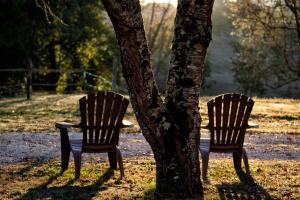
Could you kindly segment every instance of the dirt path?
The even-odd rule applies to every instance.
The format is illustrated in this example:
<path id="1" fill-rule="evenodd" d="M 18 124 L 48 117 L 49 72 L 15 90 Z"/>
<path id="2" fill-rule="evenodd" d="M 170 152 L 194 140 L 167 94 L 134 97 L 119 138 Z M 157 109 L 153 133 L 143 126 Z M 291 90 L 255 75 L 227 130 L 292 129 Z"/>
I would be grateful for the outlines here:
<path id="1" fill-rule="evenodd" d="M 0 133 L 0 165 L 7 163 L 12 163 L 29 160 L 46 160 L 60 157 L 60 139 L 58 133 L 45 133 L 37 134 L 25 132 L 21 133 L 12 132 L 10 133 Z M 300 136 L 278 134 L 274 135 L 268 134 L 264 134 L 260 135 L 248 135 L 245 140 L 245 146 L 248 153 L 249 159 L 259 159 L 300 160 Z M 120 148 L 124 157 L 137 156 L 142 155 L 151 156 L 152 152 L 149 146 L 142 135 L 143 134 L 120 134 Z M 221 158 L 227 156 L 223 154 L 211 154 L 211 158 Z M 75 138 L 81 134 L 72 133 L 70 137 Z M 89 155 L 85 154 L 84 157 L 89 156 L 96 156 L 94 155 Z M 106 156 L 105 154 L 101 154 L 102 156 Z"/>

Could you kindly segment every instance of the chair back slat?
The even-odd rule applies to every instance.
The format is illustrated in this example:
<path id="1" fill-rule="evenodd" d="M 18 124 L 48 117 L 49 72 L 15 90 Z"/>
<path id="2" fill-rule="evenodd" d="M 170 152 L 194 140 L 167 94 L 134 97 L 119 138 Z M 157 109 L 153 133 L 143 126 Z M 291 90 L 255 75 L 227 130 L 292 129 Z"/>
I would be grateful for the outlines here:
<path id="1" fill-rule="evenodd" d="M 122 121 L 126 112 L 129 102 L 130 101 L 125 98 L 123 98 L 122 101 L 122 103 L 119 110 L 119 113 L 116 120 L 116 125 L 114 126 L 118 127 L 121 127 L 122 125 Z M 119 135 L 119 130 L 121 129 L 114 129 L 113 132 L 113 137 L 112 135 L 111 140 L 116 142 L 118 145 Z"/>
<path id="2" fill-rule="evenodd" d="M 92 128 L 94 125 L 94 118 L 95 112 L 94 114 L 95 108 L 95 95 L 94 93 L 90 93 L 89 95 L 88 93 L 88 126 L 91 126 L 88 129 L 89 132 L 88 137 L 88 143 L 93 143 L 94 139 L 93 136 L 94 128 Z"/>
<path id="3" fill-rule="evenodd" d="M 210 131 L 211 135 L 211 140 L 210 144 L 212 150 L 220 150 L 223 148 L 241 148 L 243 144 L 245 133 L 246 127 L 254 102 L 251 98 L 238 94 L 224 94 L 217 97 L 211 100 L 207 103 L 208 107 L 208 112 L 209 122 L 208 127 Z"/>
<path id="4" fill-rule="evenodd" d="M 222 96 L 215 98 L 215 110 L 216 114 L 215 112 L 216 128 L 216 138 L 215 142 L 216 144 L 220 144 L 220 138 L 221 134 L 220 136 L 221 130 L 221 116 L 222 112 L 221 114 L 222 104 Z"/>
<path id="5" fill-rule="evenodd" d="M 223 119 L 222 128 L 223 126 L 222 131 L 222 139 L 221 144 L 226 144 L 226 139 L 228 130 L 227 126 L 228 128 L 228 122 L 229 114 L 231 99 L 231 94 L 226 94 L 225 96 L 224 94 L 223 105 L 223 113 L 222 115 Z"/>
<path id="6" fill-rule="evenodd" d="M 208 127 L 211 135 L 210 140 L 213 141 L 215 137 L 214 120 L 215 122 L 214 117 L 214 100 L 210 100 L 212 101 L 207 102 L 208 111 L 208 115 L 209 121 Z"/>
<path id="7" fill-rule="evenodd" d="M 111 92 L 107 92 L 101 91 L 96 94 L 94 93 L 88 94 L 87 99 L 85 96 L 79 100 L 80 104 L 81 120 L 81 126 L 83 133 L 83 150 L 87 144 L 86 148 L 90 148 L 96 145 L 113 144 L 117 145 L 119 135 L 119 131 L 122 125 L 122 120 L 126 111 L 129 101 L 122 96 L 118 94 Z"/>
<path id="8" fill-rule="evenodd" d="M 236 120 L 235 125 L 236 128 L 234 129 L 232 138 L 231 143 L 232 144 L 237 144 L 237 140 L 242 136 L 243 136 L 243 132 L 245 132 L 245 127 L 242 127 L 241 124 L 245 111 L 245 110 L 247 103 L 247 99 L 249 98 L 243 95 L 240 97 L 238 108 Z"/>
<path id="9" fill-rule="evenodd" d="M 96 116 L 96 126 L 100 126 L 95 128 L 95 143 L 99 144 L 99 136 L 101 128 L 100 127 L 101 125 L 102 127 L 102 124 L 103 110 L 105 94 L 104 91 L 101 91 L 97 93 L 97 98 L 96 102 L 97 100 L 96 113 L 97 113 Z"/>
<path id="10" fill-rule="evenodd" d="M 122 96 L 118 95 L 116 95 L 114 99 L 114 101 L 112 107 L 111 116 L 109 121 L 109 125 L 107 131 L 106 138 L 104 142 L 106 144 L 112 143 L 111 142 L 111 138 L 113 131 L 114 128 L 113 128 L 116 124 L 116 120 L 119 112 L 122 101 Z"/>
<path id="11" fill-rule="evenodd" d="M 242 121 L 242 126 L 245 127 L 247 126 L 247 123 L 250 117 L 250 115 L 254 105 L 254 102 L 250 97 L 247 102 L 247 107 L 245 112 L 244 117 Z"/>
<path id="12" fill-rule="evenodd" d="M 226 144 L 230 144 L 231 143 L 232 135 L 236 119 L 236 114 L 238 106 L 239 100 L 239 95 L 237 94 L 233 94 L 232 96 L 231 94 L 231 99 L 230 103 L 231 105 L 229 118 L 228 133 L 227 137 Z"/>
<path id="13" fill-rule="evenodd" d="M 85 125 L 87 124 L 86 113 L 86 107 L 87 103 L 85 102 L 87 102 L 86 97 L 84 97 L 79 100 L 80 107 L 81 121 L 81 126 L 83 134 L 83 143 L 86 143 L 87 141 L 87 130 Z"/>
<path id="14" fill-rule="evenodd" d="M 107 93 L 105 96 L 105 102 L 104 109 L 103 118 L 102 122 L 101 135 L 100 139 L 99 144 L 103 144 L 104 143 L 107 131 L 107 127 L 109 122 L 109 118 L 111 113 L 111 109 L 113 102 L 114 94 L 110 93 Z"/>
<path id="15" fill-rule="evenodd" d="M 250 115 L 254 105 L 254 101 L 250 98 L 246 100 L 248 101 L 247 102 L 245 111 L 244 116 L 242 120 L 241 125 L 243 128 L 243 132 L 239 133 L 242 135 L 238 138 L 238 143 L 243 143 L 244 141 L 244 135 L 241 134 L 245 134 L 245 130 L 248 123 L 248 121 L 250 117 Z"/>

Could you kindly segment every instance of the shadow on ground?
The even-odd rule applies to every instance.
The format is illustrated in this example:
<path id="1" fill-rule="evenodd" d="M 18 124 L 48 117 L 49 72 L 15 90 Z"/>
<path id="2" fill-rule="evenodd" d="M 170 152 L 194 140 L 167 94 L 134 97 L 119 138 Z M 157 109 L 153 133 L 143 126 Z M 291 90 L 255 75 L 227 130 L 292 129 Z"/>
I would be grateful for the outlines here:
<path id="1" fill-rule="evenodd" d="M 262 199 L 271 199 L 271 197 L 269 193 L 261 186 L 257 184 L 251 175 L 250 176 L 246 175 L 243 171 L 240 170 L 236 172 L 241 182 L 240 183 L 226 184 L 221 184 L 216 186 L 221 200 L 234 199 L 232 200 L 245 199 L 253 199 L 257 200 Z"/>
<path id="2" fill-rule="evenodd" d="M 73 184 L 75 180 L 71 180 L 64 185 L 60 186 L 50 187 L 48 186 L 60 176 L 63 174 L 61 173 L 57 174 L 49 178 L 49 180 L 43 184 L 31 189 L 25 194 L 20 198 L 21 200 L 42 199 L 91 199 L 101 190 L 105 190 L 105 188 L 101 187 L 102 185 L 112 177 L 114 173 L 113 170 L 109 169 L 105 171 L 105 172 L 97 181 L 90 185 L 86 186 L 75 186 L 71 185 Z"/>

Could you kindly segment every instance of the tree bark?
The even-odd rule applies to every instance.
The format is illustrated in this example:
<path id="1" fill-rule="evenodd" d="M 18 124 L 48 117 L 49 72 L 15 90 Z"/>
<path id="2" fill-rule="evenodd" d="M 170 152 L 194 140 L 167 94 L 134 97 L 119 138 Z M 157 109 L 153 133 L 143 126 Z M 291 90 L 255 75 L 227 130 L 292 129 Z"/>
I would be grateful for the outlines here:
<path id="1" fill-rule="evenodd" d="M 168 78 L 166 96 L 166 106 L 172 117 L 179 131 L 179 140 L 181 145 L 176 145 L 179 156 L 181 166 L 188 166 L 186 170 L 190 174 L 185 174 L 180 181 L 186 185 L 190 184 L 191 192 L 199 192 L 201 183 L 200 181 L 199 156 L 198 148 L 200 139 L 200 126 L 201 120 L 199 112 L 199 95 L 203 72 L 205 56 L 211 37 L 212 25 L 211 20 L 211 16 L 213 4 L 213 0 L 205 1 L 178 1 L 177 13 L 175 23 L 175 34 L 173 39 L 171 65 Z"/>
<path id="2" fill-rule="evenodd" d="M 179 1 L 175 23 L 175 33 L 173 42 L 171 66 L 169 74 L 166 97 L 165 101 L 162 100 L 153 76 L 150 60 L 150 55 L 145 34 L 141 12 L 141 8 L 138 0 L 125 0 L 121 1 L 109 0 L 102 0 L 105 8 L 113 24 L 121 51 L 121 61 L 123 68 L 123 73 L 124 77 L 127 82 L 132 105 L 143 134 L 153 151 L 156 164 L 156 191 L 157 197 L 169 197 L 173 196 L 190 197 L 200 197 L 203 193 L 200 178 L 200 169 L 198 148 L 200 135 L 200 117 L 198 105 L 200 88 L 202 77 L 204 59 L 206 54 L 206 50 L 211 39 L 211 13 L 213 4 L 213 0 L 193 0 Z"/>

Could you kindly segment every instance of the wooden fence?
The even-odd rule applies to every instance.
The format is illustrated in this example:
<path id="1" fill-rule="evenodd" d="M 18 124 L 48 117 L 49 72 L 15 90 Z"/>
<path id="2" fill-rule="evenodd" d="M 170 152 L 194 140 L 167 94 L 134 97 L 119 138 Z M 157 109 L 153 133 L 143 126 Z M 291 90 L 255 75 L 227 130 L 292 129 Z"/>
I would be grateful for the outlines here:
<path id="1" fill-rule="evenodd" d="M 89 84 L 88 80 L 88 76 L 89 76 L 102 81 L 109 85 L 111 87 L 110 89 L 124 93 L 127 93 L 127 90 L 123 88 L 118 86 L 116 83 L 116 75 L 113 70 L 112 82 L 103 77 L 90 72 L 96 72 L 96 69 L 89 69 L 89 73 L 84 69 L 71 69 L 67 70 L 57 69 L 43 69 L 33 68 L 31 63 L 30 62 L 27 68 L 13 68 L 1 69 L 0 67 L 0 73 L 3 72 L 12 72 L 10 73 L 19 72 L 23 72 L 24 74 L 25 86 L 27 99 L 31 98 L 32 91 L 32 87 L 35 86 L 57 86 L 57 83 L 43 83 L 33 82 L 32 79 L 34 73 L 44 73 L 46 72 L 47 74 L 52 73 L 66 73 L 68 77 L 71 73 L 82 73 L 83 81 L 82 89 L 85 91 L 92 89 L 97 89 L 95 85 Z M 79 84 L 72 83 L 68 83 L 65 85 L 70 86 L 74 86 Z"/>

